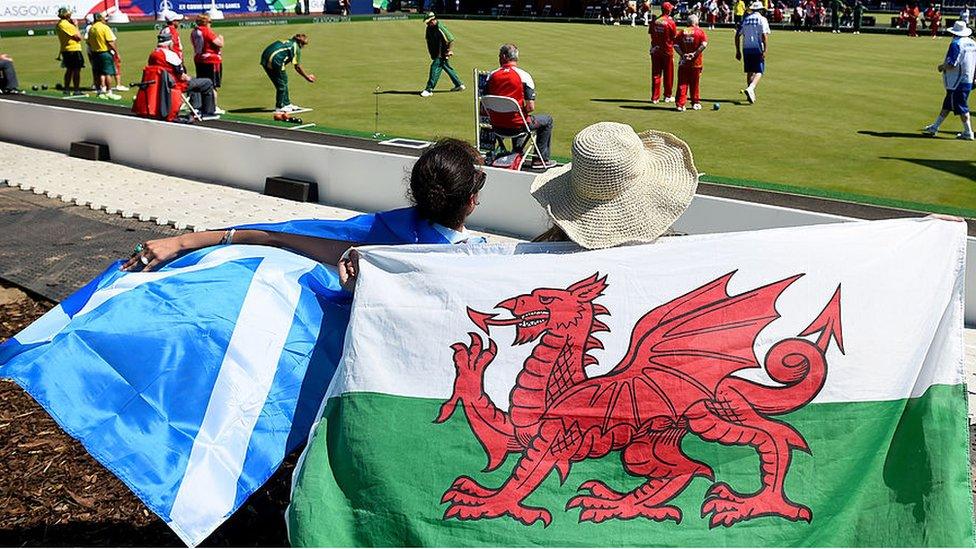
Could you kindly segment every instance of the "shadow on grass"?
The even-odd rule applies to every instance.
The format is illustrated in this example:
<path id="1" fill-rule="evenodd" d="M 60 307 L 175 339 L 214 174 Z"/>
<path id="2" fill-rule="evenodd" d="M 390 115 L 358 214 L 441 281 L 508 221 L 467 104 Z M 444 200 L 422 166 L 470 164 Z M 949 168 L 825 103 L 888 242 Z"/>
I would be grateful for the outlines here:
<path id="1" fill-rule="evenodd" d="M 407 95 L 420 96 L 421 91 L 417 90 L 384 90 L 382 91 L 374 92 L 374 95 Z M 448 93 L 452 93 L 451 90 L 434 90 L 433 93 L 435 94 Z"/>
<path id="2" fill-rule="evenodd" d="M 606 98 L 591 98 L 590 102 L 613 103 L 621 104 L 620 108 L 649 110 L 673 108 L 673 103 L 661 103 L 655 104 L 649 100 Z M 702 98 L 700 103 L 718 103 L 738 105 L 746 104 L 747 102 L 730 99 L 718 99 Z"/>
<path id="3" fill-rule="evenodd" d="M 879 157 L 885 160 L 897 160 L 914 164 L 972 180 L 976 180 L 976 160 L 944 160 L 913 158 L 893 157 Z"/>
<path id="4" fill-rule="evenodd" d="M 629 99 L 609 98 L 592 98 L 589 100 L 593 102 L 612 103 L 628 103 L 651 104 L 650 100 Z"/>
<path id="5" fill-rule="evenodd" d="M 247 108 L 229 109 L 227 112 L 237 114 L 262 113 L 271 113 L 275 111 L 271 108 L 261 107 L 249 107 Z"/>
<path id="6" fill-rule="evenodd" d="M 863 135 L 885 138 L 908 138 L 913 139 L 917 138 L 926 139 L 931 139 L 934 137 L 918 132 L 901 132 L 881 131 L 861 130 L 856 133 Z M 941 131 L 940 134 L 955 134 L 955 132 Z"/>

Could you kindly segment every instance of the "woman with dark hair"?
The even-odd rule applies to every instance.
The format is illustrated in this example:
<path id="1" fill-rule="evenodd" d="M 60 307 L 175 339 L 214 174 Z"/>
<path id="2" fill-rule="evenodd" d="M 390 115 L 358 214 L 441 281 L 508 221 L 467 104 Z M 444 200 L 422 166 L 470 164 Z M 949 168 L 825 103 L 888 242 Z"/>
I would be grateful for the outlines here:
<path id="1" fill-rule="evenodd" d="M 189 545 L 197 545 L 271 476 L 287 455 L 304 443 L 341 358 L 352 299 L 347 289 L 355 279 L 354 261 L 341 260 L 345 249 L 362 244 L 452 244 L 470 239 L 463 223 L 475 208 L 485 180 L 477 150 L 458 140 L 443 140 L 424 153 L 412 168 L 409 195 L 414 206 L 339 221 L 301 220 L 194 233 L 142 243 L 125 265 L 113 266 L 0 347 L 0 372 L 20 384 L 71 434 L 126 484 Z"/>
<path id="2" fill-rule="evenodd" d="M 485 183 L 486 175 L 481 168 L 481 156 L 469 143 L 455 139 L 444 139 L 427 150 L 415 163 L 411 172 L 408 195 L 414 207 L 361 216 L 343 221 L 307 220 L 273 224 L 253 224 L 217 231 L 207 231 L 148 241 L 137 246 L 132 256 L 121 268 L 126 271 L 152 271 L 168 261 L 191 251 L 212 246 L 235 244 L 265 245 L 287 249 L 328 265 L 349 267 L 341 260 L 345 251 L 354 246 L 375 244 L 458 243 L 467 241 L 471 238 L 464 225 L 465 220 L 475 209 L 479 192 Z"/>

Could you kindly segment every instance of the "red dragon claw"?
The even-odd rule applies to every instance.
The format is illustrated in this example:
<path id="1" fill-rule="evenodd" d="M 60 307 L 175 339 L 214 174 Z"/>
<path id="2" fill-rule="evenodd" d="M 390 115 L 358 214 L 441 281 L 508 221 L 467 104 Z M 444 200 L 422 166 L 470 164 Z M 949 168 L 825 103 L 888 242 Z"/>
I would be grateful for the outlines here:
<path id="1" fill-rule="evenodd" d="M 480 354 L 482 349 L 482 340 L 480 336 L 474 332 L 469 332 L 468 335 L 471 341 L 470 348 L 470 353 L 472 356 L 476 356 Z"/>
<path id="2" fill-rule="evenodd" d="M 590 480 L 581 484 L 577 491 L 589 491 L 591 495 L 605 499 L 620 499 L 624 494 L 615 491 L 602 482 L 597 480 Z"/>
<path id="3" fill-rule="evenodd" d="M 441 504 L 450 502 L 452 503 L 464 505 L 476 505 L 480 503 L 484 500 L 484 497 L 473 494 L 456 489 L 449 489 L 442 495 Z"/>
<path id="4" fill-rule="evenodd" d="M 455 518 L 462 520 L 474 520 L 488 518 L 498 518 L 504 516 L 509 516 L 526 525 L 531 525 L 538 521 L 542 522 L 544 527 L 548 527 L 552 520 L 551 514 L 545 509 L 523 506 L 516 502 L 495 495 L 484 498 L 480 498 L 473 496 L 466 496 L 472 499 L 474 503 L 454 503 L 444 512 L 444 519 Z"/>
<path id="5" fill-rule="evenodd" d="M 682 513 L 677 507 L 666 505 L 650 506 L 635 501 L 631 498 L 625 498 L 621 500 L 608 500 L 587 496 L 575 496 L 567 505 L 567 509 L 574 507 L 581 508 L 579 520 L 580 523 L 587 521 L 597 523 L 612 519 L 621 519 L 626 520 L 640 517 L 660 522 L 672 520 L 679 524 L 682 519 Z"/>
<path id="6" fill-rule="evenodd" d="M 440 408 L 438 416 L 434 419 L 434 423 L 443 423 L 453 415 L 460 401 L 459 397 L 455 396 L 443 404 Z"/>
<path id="7" fill-rule="evenodd" d="M 803 520 L 807 522 L 812 522 L 812 513 L 808 507 L 787 501 L 783 495 L 771 490 L 762 491 L 754 495 L 744 496 L 736 493 L 730 489 L 723 482 L 711 489 L 709 493 L 715 496 L 705 501 L 702 506 L 702 516 L 712 515 L 709 523 L 710 529 L 719 526 L 730 526 L 738 522 L 761 516 L 779 516 L 792 521 Z"/>
<path id="8" fill-rule="evenodd" d="M 458 491 L 481 497 L 487 497 L 493 495 L 496 491 L 483 487 L 471 478 L 466 476 L 459 476 L 452 484 L 451 488 Z"/>
<path id="9" fill-rule="evenodd" d="M 715 497 L 720 498 L 727 499 L 741 503 L 745 500 L 738 494 L 732 490 L 728 484 L 724 482 L 718 482 L 713 485 L 706 494 L 706 498 L 711 498 Z"/>

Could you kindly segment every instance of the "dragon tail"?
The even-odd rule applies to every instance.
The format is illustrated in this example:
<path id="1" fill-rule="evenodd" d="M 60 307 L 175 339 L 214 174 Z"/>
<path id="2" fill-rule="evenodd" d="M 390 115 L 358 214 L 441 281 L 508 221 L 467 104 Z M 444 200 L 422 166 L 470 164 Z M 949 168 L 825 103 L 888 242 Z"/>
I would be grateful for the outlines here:
<path id="1" fill-rule="evenodd" d="M 742 394 L 760 413 L 767 415 L 779 415 L 799 409 L 810 402 L 822 389 L 827 374 L 826 351 L 832 338 L 840 351 L 844 353 L 840 316 L 840 285 L 832 297 L 820 315 L 797 337 L 783 340 L 775 344 L 766 355 L 765 368 L 771 379 L 783 385 L 775 387 L 764 385 L 740 378 L 726 378 L 721 385 Z M 819 334 L 816 344 L 802 337 Z"/>

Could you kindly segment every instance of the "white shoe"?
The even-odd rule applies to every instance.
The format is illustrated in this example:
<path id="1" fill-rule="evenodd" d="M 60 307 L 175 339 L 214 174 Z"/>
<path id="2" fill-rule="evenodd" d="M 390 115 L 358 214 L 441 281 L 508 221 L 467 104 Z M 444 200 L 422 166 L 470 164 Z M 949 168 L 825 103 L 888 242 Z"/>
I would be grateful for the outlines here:
<path id="1" fill-rule="evenodd" d="M 129 91 L 130 88 L 126 86 L 119 84 L 113 89 L 116 91 Z"/>
<path id="2" fill-rule="evenodd" d="M 226 111 L 220 108 L 215 108 L 214 110 L 214 114 L 219 116 L 220 115 L 226 114 Z"/>
<path id="3" fill-rule="evenodd" d="M 692 109 L 697 111 L 702 109 L 702 105 L 699 103 L 695 103 L 692 105 Z"/>
<path id="4" fill-rule="evenodd" d="M 466 88 L 464 84 L 460 84 L 460 85 L 454 87 L 449 91 L 453 92 L 457 92 L 464 91 Z"/>
<path id="5" fill-rule="evenodd" d="M 754 104 L 756 100 L 756 96 L 755 91 L 749 88 L 745 88 L 747 89 L 742 90 L 750 104 Z"/>
<path id="6" fill-rule="evenodd" d="M 683 106 L 678 106 L 674 108 L 677 109 L 675 110 L 679 112 L 683 112 L 687 109 Z"/>
<path id="7" fill-rule="evenodd" d="M 665 97 L 663 101 L 666 103 L 671 103 L 675 102 L 675 101 L 674 97 Z"/>
<path id="8" fill-rule="evenodd" d="M 658 104 L 662 101 L 658 100 L 652 100 L 651 103 L 654 104 Z"/>
<path id="9" fill-rule="evenodd" d="M 964 133 L 959 133 L 956 135 L 956 139 L 963 140 L 967 140 L 971 141 L 976 140 L 976 137 L 973 132 L 967 132 L 969 133 L 962 132 Z"/>
<path id="10" fill-rule="evenodd" d="M 937 135 L 938 130 L 938 126 L 933 124 L 925 127 L 922 131 L 923 134 L 933 137 Z"/>
<path id="11" fill-rule="evenodd" d="M 433 92 L 425 89 L 420 94 L 421 97 L 431 97 L 433 94 Z"/>
<path id="12" fill-rule="evenodd" d="M 289 104 L 284 106 L 279 109 L 277 109 L 277 112 L 290 113 L 301 109 L 297 105 L 291 104 Z"/>

